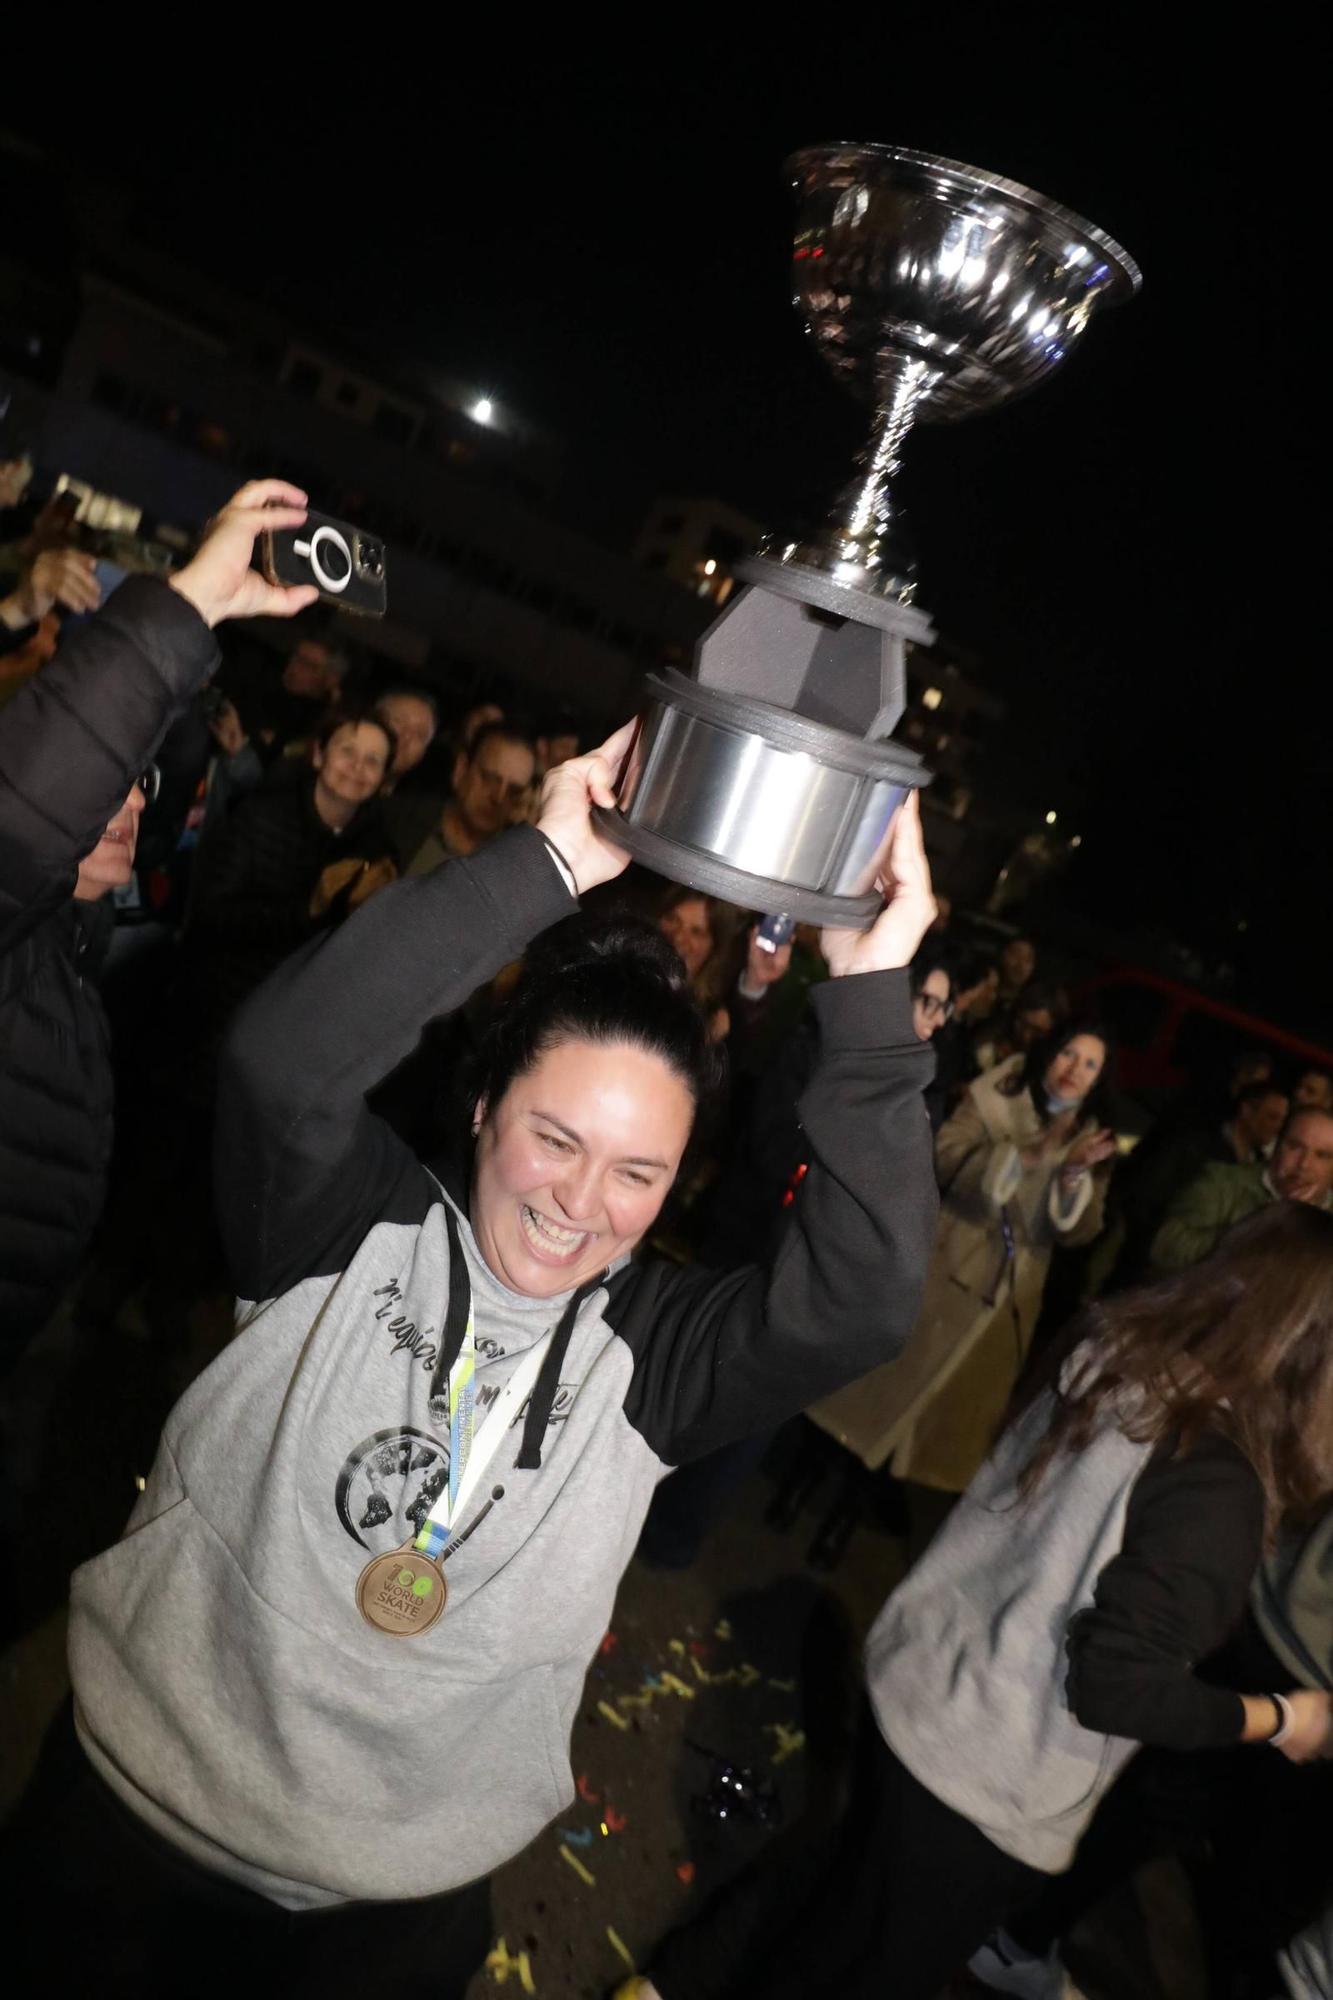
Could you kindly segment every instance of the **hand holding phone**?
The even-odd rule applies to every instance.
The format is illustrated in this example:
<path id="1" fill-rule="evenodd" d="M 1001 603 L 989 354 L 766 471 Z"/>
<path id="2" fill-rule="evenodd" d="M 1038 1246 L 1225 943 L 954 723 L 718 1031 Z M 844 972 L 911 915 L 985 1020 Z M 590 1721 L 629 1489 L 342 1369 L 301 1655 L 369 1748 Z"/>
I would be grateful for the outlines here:
<path id="1" fill-rule="evenodd" d="M 385 615 L 387 600 L 385 546 L 382 539 L 347 522 L 311 511 L 302 527 L 264 535 L 262 560 L 266 577 L 275 585 L 314 585 L 325 600 L 352 614 L 379 618 Z"/>

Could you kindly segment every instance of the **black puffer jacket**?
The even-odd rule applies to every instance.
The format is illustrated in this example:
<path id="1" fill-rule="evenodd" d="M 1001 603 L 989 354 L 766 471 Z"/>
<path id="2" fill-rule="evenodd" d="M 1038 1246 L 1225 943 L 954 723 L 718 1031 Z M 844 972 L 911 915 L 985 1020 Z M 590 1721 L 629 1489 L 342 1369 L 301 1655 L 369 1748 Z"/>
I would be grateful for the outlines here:
<path id="1" fill-rule="evenodd" d="M 122 586 L 98 615 L 67 634 L 56 657 L 12 699 L 0 717 L 0 1368 L 9 1363 L 42 1322 L 78 1262 L 101 1207 L 111 1136 L 111 1084 L 106 1023 L 88 963 L 92 907 L 72 901 L 79 860 L 92 850 L 172 721 L 217 665 L 213 636 L 187 601 L 159 580 L 133 579 Z"/>

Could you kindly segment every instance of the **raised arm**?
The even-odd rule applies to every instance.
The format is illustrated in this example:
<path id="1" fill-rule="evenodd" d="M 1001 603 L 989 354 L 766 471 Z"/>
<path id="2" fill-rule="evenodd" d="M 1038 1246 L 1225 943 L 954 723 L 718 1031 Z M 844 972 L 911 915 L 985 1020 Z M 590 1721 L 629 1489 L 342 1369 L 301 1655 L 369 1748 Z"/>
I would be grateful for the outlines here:
<path id="1" fill-rule="evenodd" d="M 907 964 L 934 911 L 916 810 L 909 807 L 900 818 L 889 906 L 871 933 L 826 933 L 824 947 L 834 977 L 812 994 L 820 1032 L 820 1060 L 799 1105 L 811 1161 L 769 1269 L 752 1267 L 725 1274 L 660 1265 L 613 1280 L 608 1315 L 636 1356 L 626 1414 L 667 1464 L 699 1455 L 732 1438 L 763 1429 L 900 1352 L 914 1324 L 938 1215 L 929 1124 L 922 1093 L 933 1072 L 933 1057 L 914 1032 Z"/>
<path id="2" fill-rule="evenodd" d="M 420 1170 L 408 1148 L 365 1105 L 366 1094 L 412 1050 L 426 1022 L 454 1010 L 543 930 L 574 910 L 576 893 L 620 872 L 629 857 L 600 840 L 588 825 L 588 799 L 611 803 L 609 764 L 623 742 L 619 733 L 601 750 L 548 774 L 539 828 L 516 828 L 470 859 L 450 861 L 429 876 L 404 880 L 381 892 L 350 919 L 280 967 L 240 1013 L 229 1039 L 220 1080 L 217 1161 L 219 1215 L 238 1294 L 255 1301 L 274 1296 L 304 1278 L 339 1271 L 373 1222 Z"/>
<path id="3" fill-rule="evenodd" d="M 6 707 L 0 739 L 0 935 L 15 936 L 72 893 L 80 860 L 91 851 L 175 718 L 216 667 L 218 655 L 211 629 L 223 617 L 260 612 L 288 616 L 312 600 L 312 590 L 277 591 L 248 567 L 255 538 L 261 529 L 297 525 L 305 518 L 304 495 L 280 482 L 265 481 L 246 486 L 212 526 L 198 553 L 169 583 L 143 577 L 127 580 L 97 615 L 65 636 L 54 659 L 24 686 Z"/>

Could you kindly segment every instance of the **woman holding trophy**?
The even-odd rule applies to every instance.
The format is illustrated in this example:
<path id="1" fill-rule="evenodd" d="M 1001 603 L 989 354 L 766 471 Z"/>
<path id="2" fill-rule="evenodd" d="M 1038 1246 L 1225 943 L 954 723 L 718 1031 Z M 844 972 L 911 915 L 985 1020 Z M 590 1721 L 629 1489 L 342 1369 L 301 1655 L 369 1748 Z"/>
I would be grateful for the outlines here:
<path id="1" fill-rule="evenodd" d="M 262 1963 L 274 1992 L 362 1995 L 387 1965 L 414 1967 L 435 1995 L 460 1995 L 489 1943 L 487 1878 L 573 1799 L 569 1735 L 622 1572 L 663 1469 L 793 1411 L 902 1345 L 914 1319 L 937 1211 L 924 1103 L 930 1058 L 913 1030 L 908 965 L 934 909 L 915 804 L 897 818 L 877 923 L 824 938 L 832 977 L 817 994 L 823 1056 L 804 1103 L 813 1166 L 771 1266 L 717 1274 L 634 1256 L 678 1172 L 715 1057 L 677 955 L 651 925 L 574 916 L 576 895 L 619 874 L 628 858 L 593 825 L 629 739 L 627 731 L 547 775 L 539 818 L 477 855 L 393 887 L 274 974 L 237 1020 L 223 1074 L 217 1175 L 221 1217 L 240 1298 L 237 1337 L 178 1403 L 124 1539 L 75 1574 L 70 1625 L 73 1727 L 57 1733 L 11 1839 L 34 1971 L 68 1897 L 82 1913 L 60 1945 L 67 1976 L 93 1985 L 113 1965 L 127 1989 L 202 1991 L 233 1948 Z M 366 1107 L 366 1092 L 411 1049 L 425 1022 L 454 1006 L 528 946 L 526 971 L 483 1044 L 455 1161 L 429 1172 Z"/>

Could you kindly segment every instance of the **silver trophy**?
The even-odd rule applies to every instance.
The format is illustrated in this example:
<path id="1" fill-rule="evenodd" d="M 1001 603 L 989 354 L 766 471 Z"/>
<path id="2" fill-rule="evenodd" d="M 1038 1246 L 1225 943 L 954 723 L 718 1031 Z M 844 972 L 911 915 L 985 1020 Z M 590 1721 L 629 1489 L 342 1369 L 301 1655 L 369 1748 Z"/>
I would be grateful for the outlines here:
<path id="1" fill-rule="evenodd" d="M 1100 304 L 1131 297 L 1142 281 L 1136 264 L 1114 241 L 1073 213 L 1010 181 L 943 159 L 888 146 L 831 145 L 803 149 L 787 165 L 799 206 L 792 261 L 797 309 L 836 377 L 875 406 L 870 440 L 826 520 L 814 533 L 770 542 L 735 569 L 743 587 L 698 642 L 692 677 L 667 668 L 648 675 L 641 723 L 619 779 L 617 810 L 601 814 L 608 832 L 644 864 L 671 879 L 748 907 L 824 924 L 863 927 L 882 906 L 876 887 L 897 809 L 908 789 L 930 782 L 920 758 L 889 738 L 905 707 L 905 646 L 931 644 L 932 624 L 915 602 L 915 572 L 892 482 L 916 417 L 945 422 L 996 406 L 1038 383 L 1062 362 Z"/>

